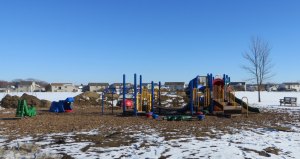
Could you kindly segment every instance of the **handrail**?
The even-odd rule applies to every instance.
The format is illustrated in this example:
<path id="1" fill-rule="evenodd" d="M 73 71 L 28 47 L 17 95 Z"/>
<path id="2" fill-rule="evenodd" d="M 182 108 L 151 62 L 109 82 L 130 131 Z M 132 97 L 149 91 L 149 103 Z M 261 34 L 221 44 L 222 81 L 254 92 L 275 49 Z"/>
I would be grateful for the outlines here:
<path id="1" fill-rule="evenodd" d="M 242 97 L 242 102 L 244 98 L 245 99 L 247 100 L 247 118 L 248 116 L 248 104 L 249 106 L 248 102 L 248 98 L 246 97 Z"/>

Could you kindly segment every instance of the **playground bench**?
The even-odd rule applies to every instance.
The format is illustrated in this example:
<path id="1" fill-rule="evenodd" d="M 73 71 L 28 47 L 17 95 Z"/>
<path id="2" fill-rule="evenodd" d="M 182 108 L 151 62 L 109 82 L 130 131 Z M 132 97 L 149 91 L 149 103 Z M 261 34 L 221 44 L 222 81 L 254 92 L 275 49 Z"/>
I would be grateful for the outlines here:
<path id="1" fill-rule="evenodd" d="M 297 98 L 295 97 L 284 97 L 284 99 L 280 99 L 280 107 L 283 103 L 285 105 L 286 104 L 290 104 L 292 106 L 293 105 L 297 106 Z"/>

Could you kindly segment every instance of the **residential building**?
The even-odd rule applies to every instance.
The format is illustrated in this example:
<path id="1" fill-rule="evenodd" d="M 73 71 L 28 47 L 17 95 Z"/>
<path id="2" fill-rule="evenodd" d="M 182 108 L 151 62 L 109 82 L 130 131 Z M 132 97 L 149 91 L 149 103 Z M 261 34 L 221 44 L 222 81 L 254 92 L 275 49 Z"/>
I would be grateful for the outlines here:
<path id="1" fill-rule="evenodd" d="M 75 86 L 71 83 L 52 83 L 48 85 L 47 90 L 47 91 L 54 92 L 77 92 L 77 90 Z"/>
<path id="2" fill-rule="evenodd" d="M 286 91 L 300 91 L 300 83 L 298 82 L 285 82 L 287 83 L 283 83 L 284 87 L 285 87 Z"/>
<path id="3" fill-rule="evenodd" d="M 101 92 L 109 87 L 109 83 L 89 83 L 88 86 L 88 90 L 92 92 Z"/>
<path id="4" fill-rule="evenodd" d="M 37 86 L 35 82 L 33 81 L 22 81 L 18 83 L 17 84 L 17 91 L 20 92 L 33 92 L 35 91 Z"/>
<path id="5" fill-rule="evenodd" d="M 173 91 L 184 90 L 185 86 L 185 82 L 165 82 L 165 84 L 163 84 L 171 90 L 169 91 Z"/>
<path id="6" fill-rule="evenodd" d="M 246 91 L 246 82 L 230 82 L 230 86 L 232 87 L 234 91 Z"/>
<path id="7" fill-rule="evenodd" d="M 34 92 L 45 92 L 46 90 L 46 88 L 42 86 L 38 85 L 36 85 Z"/>
<path id="8" fill-rule="evenodd" d="M 0 92 L 8 93 L 16 91 L 16 90 L 15 86 L 8 84 L 6 85 L 0 85 Z"/>
<path id="9" fill-rule="evenodd" d="M 152 84 L 150 83 L 142 83 L 142 86 L 147 88 L 147 89 L 151 90 L 152 86 Z M 153 83 L 154 87 L 154 89 L 159 89 L 159 87 L 158 83 Z M 138 86 L 139 88 L 139 85 Z"/>
<path id="10" fill-rule="evenodd" d="M 122 89 L 123 83 L 114 83 L 112 84 L 108 87 L 118 89 Z M 134 86 L 130 83 L 126 83 L 126 88 L 130 88 Z"/>
<path id="11" fill-rule="evenodd" d="M 75 90 L 76 88 L 77 92 L 83 92 L 84 91 L 84 87 L 82 83 L 81 85 L 75 85 Z"/>
<path id="12" fill-rule="evenodd" d="M 246 84 L 246 91 L 258 91 L 258 85 L 256 84 Z M 263 91 L 267 91 L 266 90 L 264 83 L 263 86 L 262 84 L 260 88 L 262 88 L 259 90 Z"/>
<path id="13" fill-rule="evenodd" d="M 10 93 L 9 88 L 4 88 L 0 87 L 0 92 L 4 92 L 9 93 L 9 91 Z"/>
<path id="14" fill-rule="evenodd" d="M 265 87 L 268 92 L 273 91 L 278 91 L 278 90 L 280 86 L 279 84 L 270 83 L 266 83 L 268 84 L 265 84 Z"/>

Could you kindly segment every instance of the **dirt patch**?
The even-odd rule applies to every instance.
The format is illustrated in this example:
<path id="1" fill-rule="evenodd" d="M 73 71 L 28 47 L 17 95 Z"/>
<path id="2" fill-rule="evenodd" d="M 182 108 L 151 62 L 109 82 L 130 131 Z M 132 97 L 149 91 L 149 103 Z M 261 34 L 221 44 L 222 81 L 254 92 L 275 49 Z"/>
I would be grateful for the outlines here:
<path id="1" fill-rule="evenodd" d="M 41 108 L 50 108 L 51 105 L 51 101 L 45 100 L 40 100 L 41 106 Z"/>
<path id="2" fill-rule="evenodd" d="M 269 148 L 265 148 L 264 151 L 266 151 L 267 153 L 276 154 L 274 155 L 279 155 L 279 153 L 281 150 L 275 147 L 267 147 Z"/>
<path id="3" fill-rule="evenodd" d="M 278 131 L 288 132 L 292 132 L 293 131 L 290 127 L 276 126 L 271 126 L 273 127 L 268 127 L 269 130 Z"/>
<path id="4" fill-rule="evenodd" d="M 111 147 L 128 146 L 132 144 L 133 143 L 137 142 L 137 140 L 131 137 L 132 133 L 128 132 L 124 133 L 118 132 L 105 132 L 107 133 L 96 134 L 98 135 L 93 135 L 79 134 L 74 137 L 75 142 L 86 142 L 86 141 L 95 143 L 93 145 L 89 145 L 83 148 L 83 151 L 87 151 L 90 147 Z"/>
<path id="5" fill-rule="evenodd" d="M 64 156 L 60 159 L 75 159 L 69 155 L 65 154 L 61 154 Z"/>
<path id="6" fill-rule="evenodd" d="M 260 128 L 268 128 L 277 125 L 282 125 L 282 127 L 287 123 L 292 123 L 295 121 L 295 117 L 291 116 L 287 113 L 283 113 L 279 116 L 277 112 L 265 112 L 257 114 L 249 114 L 249 118 L 244 114 L 231 119 L 220 117 L 206 115 L 205 120 L 199 121 L 195 116 L 192 121 L 178 121 L 156 120 L 147 118 L 144 116 L 121 116 L 122 110 L 118 109 L 114 110 L 115 115 L 111 115 L 111 109 L 104 109 L 104 115 L 101 115 L 101 107 L 97 106 L 84 106 L 80 107 L 74 107 L 74 112 L 70 113 L 52 113 L 38 108 L 38 116 L 31 118 L 26 118 L 18 120 L 1 120 L 1 130 L 0 135 L 8 135 L 13 138 L 17 136 L 22 136 L 38 134 L 44 134 L 55 133 L 88 131 L 97 129 L 104 134 L 92 137 L 83 135 L 74 140 L 82 141 L 87 140 L 93 140 L 98 141 L 99 144 L 103 143 L 103 140 L 109 141 L 109 139 L 118 140 L 119 143 L 105 143 L 105 145 L 117 145 L 123 141 L 122 136 L 129 136 L 128 132 L 136 131 L 145 132 L 148 130 L 154 130 L 163 136 L 167 139 L 174 139 L 183 136 L 194 136 L 203 139 L 216 138 L 225 134 L 233 134 L 241 132 L 239 131 Z M 11 118 L 15 116 L 15 109 L 6 109 L 1 111 L 0 110 L 0 118 Z M 9 113 L 1 113 L 2 112 L 11 112 Z M 284 116 L 285 120 L 281 120 Z"/>
<path id="7" fill-rule="evenodd" d="M 8 94 L 2 99 L 1 103 L 1 107 L 6 108 L 17 108 L 18 102 L 18 100 L 21 98 L 17 96 L 12 96 Z"/>
<path id="8" fill-rule="evenodd" d="M 176 92 L 178 93 L 166 94 L 161 95 L 161 107 L 170 108 L 180 108 L 186 105 L 188 101 L 188 99 L 186 95 L 185 96 L 185 91 L 184 93 L 182 92 L 178 92 L 180 93 Z M 155 100 L 156 105 L 159 105 L 159 101 L 157 100 Z"/>
<path id="9" fill-rule="evenodd" d="M 11 96 L 8 94 L 3 98 L 1 102 L 1 106 L 4 108 L 17 108 L 18 104 L 18 100 L 26 100 L 28 105 L 32 105 L 36 107 L 45 108 L 49 108 L 51 104 L 51 102 L 46 100 L 41 100 L 34 96 L 24 93 L 21 97 L 15 96 Z"/>
<path id="10" fill-rule="evenodd" d="M 242 148 L 241 150 L 248 152 L 254 152 L 260 155 L 261 156 L 267 157 L 271 157 L 271 155 L 265 151 L 260 151 L 252 149 L 246 148 Z"/>
<path id="11" fill-rule="evenodd" d="M 93 106 L 97 105 L 101 105 L 101 101 L 100 94 L 99 94 L 95 92 L 91 92 L 87 91 L 87 92 L 82 93 L 74 97 L 75 101 L 74 100 L 74 105 L 79 106 L 86 106 L 90 105 Z"/>

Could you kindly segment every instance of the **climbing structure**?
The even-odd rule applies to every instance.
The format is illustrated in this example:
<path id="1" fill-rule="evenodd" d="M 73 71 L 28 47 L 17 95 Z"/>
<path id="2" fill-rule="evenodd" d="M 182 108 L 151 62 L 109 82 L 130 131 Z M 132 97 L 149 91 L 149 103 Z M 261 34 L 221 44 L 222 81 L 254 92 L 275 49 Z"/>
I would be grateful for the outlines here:
<path id="1" fill-rule="evenodd" d="M 189 86 L 186 92 L 189 98 L 189 102 L 188 106 L 191 113 L 192 114 L 196 112 L 204 112 L 206 111 L 212 114 L 222 114 L 227 115 L 234 114 L 238 114 L 242 113 L 242 108 L 248 106 L 241 100 L 235 97 L 235 92 L 230 86 L 230 77 L 224 74 L 223 77 L 217 76 L 213 77 L 212 74 L 207 74 L 207 76 L 198 76 L 189 82 Z M 259 112 L 259 110 L 255 108 L 250 108 L 254 112 Z"/>
<path id="2" fill-rule="evenodd" d="M 27 101 L 25 100 L 18 100 L 18 106 L 16 112 L 16 117 L 23 117 L 27 116 L 31 117 L 36 116 L 36 108 L 34 106 L 30 106 L 30 108 L 27 104 Z"/>
<path id="3" fill-rule="evenodd" d="M 133 89 L 133 102 L 134 106 L 133 108 L 133 114 L 136 115 L 140 113 L 144 114 L 145 113 L 153 113 L 155 98 L 154 82 L 152 80 L 151 85 L 151 89 L 146 88 L 148 87 L 143 87 L 142 79 L 142 75 L 140 75 L 139 84 L 139 89 L 138 87 L 137 80 L 137 76 L 138 75 L 134 74 L 134 85 L 132 89 Z M 122 89 L 123 95 L 123 101 L 122 107 L 123 105 L 123 114 L 127 114 L 128 112 L 132 112 L 132 110 L 129 109 L 125 107 L 126 103 L 126 96 L 127 92 L 132 92 L 128 90 L 132 88 L 126 88 L 126 77 L 124 73 L 123 78 L 123 91 Z M 157 92 L 157 98 L 159 95 L 157 90 Z"/>
<path id="4" fill-rule="evenodd" d="M 71 112 L 73 111 L 72 104 L 74 102 L 74 98 L 70 97 L 69 97 L 64 100 L 59 100 L 58 102 L 54 101 L 51 104 L 51 106 L 49 110 L 51 112 L 61 113 L 64 112 Z"/>

